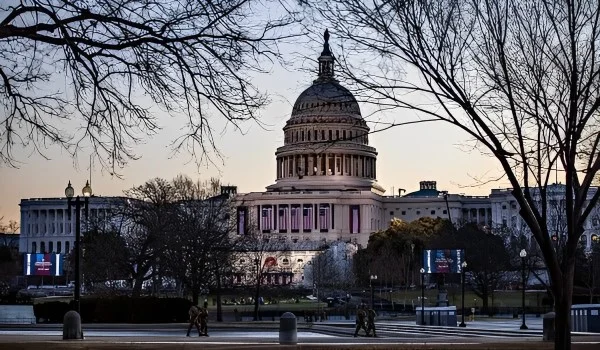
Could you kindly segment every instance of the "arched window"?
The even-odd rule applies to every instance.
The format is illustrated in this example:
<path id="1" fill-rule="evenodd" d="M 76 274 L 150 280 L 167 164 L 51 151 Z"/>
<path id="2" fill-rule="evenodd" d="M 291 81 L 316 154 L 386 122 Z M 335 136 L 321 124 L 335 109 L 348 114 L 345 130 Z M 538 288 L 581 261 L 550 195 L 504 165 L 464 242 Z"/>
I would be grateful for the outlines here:
<path id="1" fill-rule="evenodd" d="M 289 260 L 287 258 L 283 258 L 285 259 L 282 259 L 282 264 L 285 265 L 289 265 Z"/>
<path id="2" fill-rule="evenodd" d="M 32 242 L 31 253 L 37 253 L 37 246 L 36 242 Z"/>

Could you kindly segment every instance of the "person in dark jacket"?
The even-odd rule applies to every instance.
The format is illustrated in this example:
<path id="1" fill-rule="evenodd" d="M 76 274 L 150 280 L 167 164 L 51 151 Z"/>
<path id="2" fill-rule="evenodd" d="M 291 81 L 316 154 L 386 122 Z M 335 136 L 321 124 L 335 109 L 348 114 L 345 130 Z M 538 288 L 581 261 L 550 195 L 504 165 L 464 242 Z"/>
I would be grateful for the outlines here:
<path id="1" fill-rule="evenodd" d="M 200 336 L 202 335 L 199 322 L 200 312 L 200 308 L 195 305 L 192 305 L 189 310 L 188 312 L 189 316 L 189 324 L 186 336 L 190 338 L 190 333 L 193 326 L 195 325 L 195 326 L 198 331 L 198 335 Z"/>
<path id="2" fill-rule="evenodd" d="M 202 308 L 201 307 L 199 311 L 200 329 L 200 336 L 209 336 L 208 333 L 207 327 L 208 315 L 208 304 L 209 303 L 205 302 Z"/>
<path id="3" fill-rule="evenodd" d="M 357 337 L 359 332 L 361 328 L 364 329 L 366 334 L 367 334 L 367 330 L 365 324 L 365 319 L 367 315 L 365 309 L 365 305 L 361 304 L 357 310 L 356 317 L 356 327 L 354 335 L 354 337 Z"/>
<path id="4" fill-rule="evenodd" d="M 370 333 L 371 329 L 373 333 L 373 337 L 377 337 L 376 332 L 375 323 L 375 318 L 377 315 L 373 308 L 370 308 L 367 312 L 367 324 L 366 335 L 370 337 Z"/>

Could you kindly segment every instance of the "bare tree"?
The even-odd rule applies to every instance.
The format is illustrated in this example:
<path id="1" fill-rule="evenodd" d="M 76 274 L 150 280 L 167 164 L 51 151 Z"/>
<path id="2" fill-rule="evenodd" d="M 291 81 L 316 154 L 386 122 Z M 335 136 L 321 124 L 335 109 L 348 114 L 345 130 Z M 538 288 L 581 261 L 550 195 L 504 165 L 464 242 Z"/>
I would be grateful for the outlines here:
<path id="1" fill-rule="evenodd" d="M 117 221 L 121 223 L 119 231 L 125 242 L 129 255 L 128 263 L 133 282 L 132 296 L 137 296 L 141 294 L 143 282 L 152 279 L 154 287 L 158 282 L 158 274 L 161 256 L 164 252 L 164 248 L 173 230 L 173 224 L 171 220 L 173 214 L 175 193 L 172 184 L 163 179 L 155 178 L 140 186 L 135 187 L 125 191 L 126 198 L 115 215 Z"/>
<path id="2" fill-rule="evenodd" d="M 549 272 L 556 313 L 555 349 L 570 349 L 570 317 L 576 249 L 586 220 L 600 197 L 593 185 L 600 167 L 599 89 L 600 85 L 600 2 L 592 0 L 533 0 L 442 0 L 438 1 L 400 0 L 380 1 L 336 0 L 325 3 L 306 0 L 320 16 L 318 23 L 335 28 L 333 35 L 342 36 L 347 56 L 341 55 L 342 71 L 361 89 L 368 92 L 380 106 L 407 108 L 417 113 L 419 120 L 393 123 L 387 127 L 412 122 L 445 121 L 465 132 L 479 149 L 497 159 L 503 170 L 502 176 L 511 183 L 513 195 L 520 207 L 520 214 L 537 242 Z M 565 212 L 566 224 L 564 244 L 555 250 L 548 222 L 548 185 L 558 172 L 565 182 Z M 354 53 L 363 57 L 349 57 Z"/>
<path id="3" fill-rule="evenodd" d="M 232 206 L 229 196 L 221 193 L 221 186 L 219 180 L 215 179 L 204 182 L 194 182 L 186 176 L 179 176 L 172 181 L 178 198 L 171 219 L 174 224 L 173 234 L 166 243 L 166 248 L 162 255 L 164 264 L 169 273 L 191 293 L 193 302 L 196 303 L 202 291 L 214 286 L 217 297 L 217 320 L 222 321 L 221 293 L 222 281 L 230 263 L 229 258 L 233 248 L 233 242 L 229 234 L 233 231 L 231 216 Z"/>
<path id="4" fill-rule="evenodd" d="M 7 224 L 4 224 L 3 219 L 4 221 L 4 217 L 0 217 L 0 233 L 6 233 L 13 234 L 19 232 L 20 227 L 17 221 L 13 220 L 9 220 Z"/>
<path id="5" fill-rule="evenodd" d="M 288 244 L 278 240 L 272 239 L 257 232 L 257 230 L 251 230 L 248 232 L 253 232 L 239 238 L 236 243 L 234 258 L 238 263 L 236 265 L 238 274 L 243 274 L 248 277 L 247 281 L 254 286 L 254 321 L 260 320 L 259 311 L 261 289 L 266 282 L 268 274 L 272 273 L 277 274 L 281 272 L 279 264 L 280 258 L 286 255 L 289 250 Z"/>
<path id="6" fill-rule="evenodd" d="M 56 144 L 74 155 L 85 142 L 91 144 L 98 160 L 112 171 L 136 156 L 133 145 L 156 133 L 160 126 L 156 113 L 167 114 L 184 119 L 184 133 L 171 144 L 175 151 L 188 150 L 198 162 L 205 161 L 206 152 L 216 150 L 211 116 L 219 118 L 239 129 L 244 121 L 258 121 L 259 111 L 269 100 L 251 81 L 251 73 L 268 71 L 266 64 L 279 59 L 279 44 L 292 37 L 285 28 L 296 21 L 286 9 L 286 1 L 270 0 L 221 0 L 207 1 L 185 0 L 147 1 L 143 0 L 23 0 L 3 2 L 0 6 L 0 106 L 3 113 L 0 119 L 0 162 L 16 165 L 20 159 L 13 153 L 15 147 L 29 147 L 43 155 L 49 144 Z M 74 126 L 78 130 L 71 134 L 66 125 Z"/>

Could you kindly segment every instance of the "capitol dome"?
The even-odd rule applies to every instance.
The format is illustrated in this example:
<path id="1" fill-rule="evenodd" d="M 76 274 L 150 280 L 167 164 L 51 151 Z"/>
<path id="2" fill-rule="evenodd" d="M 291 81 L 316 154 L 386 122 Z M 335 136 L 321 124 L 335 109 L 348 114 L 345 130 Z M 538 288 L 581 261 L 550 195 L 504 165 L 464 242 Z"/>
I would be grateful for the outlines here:
<path id="1" fill-rule="evenodd" d="M 329 47 L 329 32 L 325 30 L 323 51 L 318 59 L 319 65 L 318 77 L 313 84 L 301 93 L 294 104 L 291 115 L 284 128 L 284 145 L 276 150 L 277 168 L 276 183 L 266 188 L 270 191 L 303 190 L 371 190 L 382 193 L 385 191 L 376 183 L 376 150 L 368 144 L 369 127 L 361 115 L 359 104 L 351 92 L 335 79 L 335 59 Z"/>
<path id="2" fill-rule="evenodd" d="M 297 116 L 313 114 L 332 115 L 346 115 L 362 119 L 358 103 L 350 91 L 341 85 L 337 81 L 331 80 L 316 83 L 312 85 L 299 95 L 295 103 L 292 112 L 292 118 Z"/>

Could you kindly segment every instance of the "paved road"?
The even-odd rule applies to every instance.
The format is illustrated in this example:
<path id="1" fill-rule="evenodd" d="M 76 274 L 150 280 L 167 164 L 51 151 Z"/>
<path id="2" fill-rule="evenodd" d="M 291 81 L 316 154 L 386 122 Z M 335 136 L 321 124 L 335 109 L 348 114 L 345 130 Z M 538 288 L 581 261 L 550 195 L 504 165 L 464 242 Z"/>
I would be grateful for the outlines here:
<path id="1" fill-rule="evenodd" d="M 122 349 L 126 348 L 145 349 L 245 349 L 279 348 L 278 323 L 238 323 L 211 325 L 209 329 L 211 337 L 184 337 L 188 325 L 178 324 L 131 325 L 84 324 L 85 341 L 62 341 L 62 325 L 0 326 L 0 349 L 47 350 L 56 348 L 73 349 Z M 541 320 L 528 322 L 530 329 L 524 332 L 519 329 L 520 321 L 512 319 L 492 322 L 478 321 L 467 323 L 467 328 L 449 327 L 419 326 L 413 322 L 383 321 L 377 322 L 379 338 L 352 337 L 354 324 L 350 321 L 322 322 L 309 326 L 300 323 L 297 349 L 354 348 L 369 349 L 457 349 L 551 349 L 553 344 L 541 342 Z M 573 349 L 600 349 L 600 335 L 576 335 Z"/>

